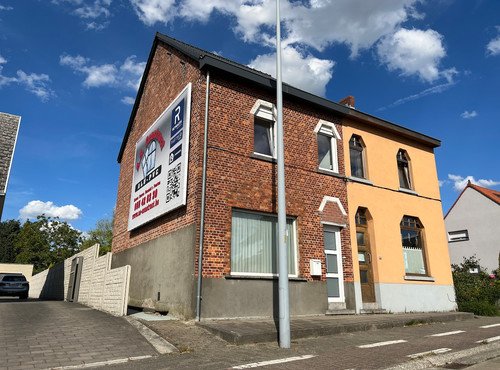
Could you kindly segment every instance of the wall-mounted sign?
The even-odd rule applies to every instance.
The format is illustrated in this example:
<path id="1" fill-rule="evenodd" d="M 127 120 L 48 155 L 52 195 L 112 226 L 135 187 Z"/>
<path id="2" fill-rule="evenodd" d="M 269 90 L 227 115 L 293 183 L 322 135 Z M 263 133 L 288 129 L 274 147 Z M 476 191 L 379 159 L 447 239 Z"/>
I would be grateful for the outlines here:
<path id="1" fill-rule="evenodd" d="M 143 135 L 136 144 L 135 157 L 129 215 L 128 230 L 134 229 L 162 215 L 186 204 L 187 192 L 187 175 L 191 102 L 191 84 L 188 84 L 183 90 Z"/>

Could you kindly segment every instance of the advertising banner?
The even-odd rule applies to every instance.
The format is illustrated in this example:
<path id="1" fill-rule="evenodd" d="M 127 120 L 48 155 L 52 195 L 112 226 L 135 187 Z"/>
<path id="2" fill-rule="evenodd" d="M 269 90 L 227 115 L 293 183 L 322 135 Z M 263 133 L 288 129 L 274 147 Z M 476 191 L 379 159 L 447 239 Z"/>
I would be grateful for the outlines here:
<path id="1" fill-rule="evenodd" d="M 191 100 L 191 85 L 189 83 L 143 135 L 136 144 L 135 157 L 128 225 L 128 230 L 134 229 L 162 215 L 186 204 L 187 192 L 187 172 L 189 148 L 189 139 Z"/>

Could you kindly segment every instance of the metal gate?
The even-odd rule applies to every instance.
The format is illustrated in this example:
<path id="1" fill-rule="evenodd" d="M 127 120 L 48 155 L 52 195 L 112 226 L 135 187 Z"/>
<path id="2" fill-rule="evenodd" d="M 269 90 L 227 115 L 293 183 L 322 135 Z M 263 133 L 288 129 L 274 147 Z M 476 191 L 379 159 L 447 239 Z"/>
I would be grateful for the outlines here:
<path id="1" fill-rule="evenodd" d="M 71 268 L 70 272 L 68 289 L 67 296 L 66 300 L 70 302 L 77 302 L 78 300 L 79 289 L 82 269 L 83 265 L 83 257 L 80 256 L 73 259 L 71 263 Z"/>

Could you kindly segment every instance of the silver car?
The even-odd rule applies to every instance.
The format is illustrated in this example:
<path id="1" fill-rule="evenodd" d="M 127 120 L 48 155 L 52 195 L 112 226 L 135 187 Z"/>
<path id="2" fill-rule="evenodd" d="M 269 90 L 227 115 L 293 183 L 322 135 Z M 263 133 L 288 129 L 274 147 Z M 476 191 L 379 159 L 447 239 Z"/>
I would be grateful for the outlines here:
<path id="1" fill-rule="evenodd" d="M 16 296 L 22 299 L 27 299 L 29 291 L 29 283 L 24 275 L 19 273 L 0 273 L 0 296 Z"/>

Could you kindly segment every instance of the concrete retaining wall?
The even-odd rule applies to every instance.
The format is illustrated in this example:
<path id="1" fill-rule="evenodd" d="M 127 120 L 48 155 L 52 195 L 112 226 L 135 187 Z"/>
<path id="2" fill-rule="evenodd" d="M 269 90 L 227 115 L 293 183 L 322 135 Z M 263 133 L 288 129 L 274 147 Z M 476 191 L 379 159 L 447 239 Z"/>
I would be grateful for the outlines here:
<path id="1" fill-rule="evenodd" d="M 69 258 L 55 266 L 31 277 L 29 294 L 31 298 L 63 300 L 67 298 L 71 266 L 71 261 L 77 257 L 83 257 L 83 261 L 78 298 L 78 302 L 96 309 L 101 310 L 119 316 L 125 315 L 127 310 L 128 296 L 131 268 L 127 265 L 111 270 L 112 253 L 108 253 L 103 256 L 99 257 L 99 245 L 97 244 Z"/>
<path id="2" fill-rule="evenodd" d="M 146 307 L 153 308 L 159 311 L 167 311 L 176 316 L 187 319 L 193 318 L 195 314 L 195 295 L 196 289 L 194 272 L 195 256 L 196 226 L 193 224 L 135 247 L 113 254 L 112 266 L 115 268 L 128 265 L 132 267 L 129 300 L 129 305 L 139 307 Z"/>

